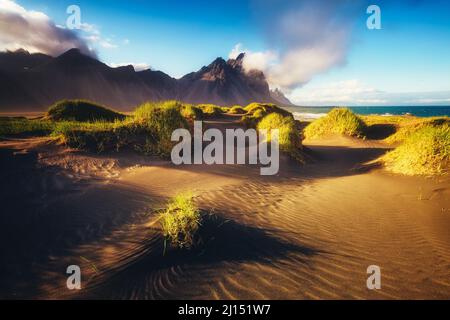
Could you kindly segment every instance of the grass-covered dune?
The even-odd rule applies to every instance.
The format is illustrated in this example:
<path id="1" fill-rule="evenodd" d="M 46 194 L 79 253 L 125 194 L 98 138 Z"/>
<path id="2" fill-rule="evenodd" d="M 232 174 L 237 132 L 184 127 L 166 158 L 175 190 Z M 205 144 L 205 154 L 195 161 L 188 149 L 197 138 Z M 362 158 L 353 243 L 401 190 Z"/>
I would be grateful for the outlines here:
<path id="1" fill-rule="evenodd" d="M 410 136 L 423 128 L 429 127 L 433 127 L 450 126 L 450 118 L 446 117 L 437 117 L 423 118 L 409 117 L 405 117 L 404 119 L 399 121 L 396 125 L 396 129 L 395 133 L 387 137 L 384 141 L 391 144 L 400 143 L 406 140 Z"/>
<path id="2" fill-rule="evenodd" d="M 251 103 L 243 108 L 247 113 L 242 117 L 242 122 L 248 126 L 254 126 L 265 116 L 271 113 L 276 113 L 280 114 L 284 116 L 288 116 L 292 117 L 292 114 L 286 110 L 279 107 L 274 104 L 268 103 L 256 103 Z"/>
<path id="3" fill-rule="evenodd" d="M 270 131 L 274 129 L 279 129 L 279 135 L 278 140 L 281 151 L 285 152 L 295 159 L 301 162 L 304 162 L 304 158 L 301 152 L 302 146 L 302 140 L 301 131 L 299 130 L 293 117 L 285 116 L 278 113 L 270 113 L 264 117 L 258 122 L 257 127 L 258 130 L 268 130 L 269 136 L 270 138 Z"/>
<path id="4" fill-rule="evenodd" d="M 360 116 L 353 113 L 348 108 L 334 108 L 327 115 L 312 122 L 304 129 L 305 138 L 318 139 L 337 134 L 362 138 L 375 138 L 371 136 L 378 127 L 385 135 L 380 141 L 395 147 L 394 149 L 378 159 L 389 171 L 407 175 L 428 175 L 445 174 L 449 172 L 450 160 L 450 117 L 436 117 L 422 118 L 411 116 L 386 116 L 372 115 Z"/>
<path id="5" fill-rule="evenodd" d="M 100 152 L 111 150 L 117 151 L 121 149 L 126 148 L 142 153 L 150 155 L 156 155 L 165 158 L 169 157 L 172 148 L 174 144 L 171 140 L 171 135 L 174 130 L 180 128 L 189 128 L 189 121 L 192 114 L 186 115 L 186 110 L 184 105 L 175 101 L 158 103 L 145 103 L 139 106 L 132 115 L 123 120 L 117 120 L 113 122 L 65 122 L 56 126 L 52 134 L 61 136 L 63 141 L 69 146 L 80 149 L 85 149 Z"/>
<path id="6" fill-rule="evenodd" d="M 356 115 L 346 108 L 334 108 L 327 115 L 308 124 L 302 132 L 298 123 L 289 112 L 273 104 L 259 103 L 252 103 L 246 106 L 221 107 L 211 104 L 196 105 L 173 101 L 145 103 L 137 107 L 133 113 L 127 116 L 101 106 L 81 100 L 65 100 L 51 106 L 45 117 L 38 119 L 27 119 L 22 117 L 8 118 L 0 118 L 0 136 L 24 134 L 29 135 L 47 135 L 59 138 L 64 143 L 70 147 L 96 152 L 115 151 L 122 149 L 131 149 L 141 153 L 168 158 L 174 143 L 170 140 L 173 130 L 180 128 L 192 129 L 192 121 L 227 114 L 241 115 L 241 124 L 247 127 L 268 130 L 279 129 L 280 150 L 300 161 L 304 161 L 302 146 L 303 135 L 310 139 L 318 139 L 337 134 L 372 139 L 373 128 L 381 127 L 390 128 L 386 136 L 379 140 L 396 148 L 379 159 L 390 171 L 410 175 L 447 174 L 449 165 L 450 117 L 421 118 L 410 116 L 379 116 L 375 115 L 363 116 Z"/>
<path id="7" fill-rule="evenodd" d="M 125 119 L 125 115 L 91 102 L 84 100 L 63 100 L 56 103 L 49 108 L 46 115 L 46 119 L 57 121 L 78 121 L 82 122 L 87 121 L 112 121 Z"/>
<path id="8" fill-rule="evenodd" d="M 8 136 L 21 134 L 39 136 L 46 135 L 60 138 L 62 142 L 70 147 L 94 152 L 115 151 L 125 148 L 131 149 L 146 154 L 168 157 L 174 144 L 170 139 L 173 131 L 178 128 L 192 128 L 192 121 L 206 118 L 228 112 L 229 108 L 220 107 L 212 104 L 195 105 L 174 101 L 150 102 L 139 105 L 132 114 L 127 116 L 97 104 L 82 100 L 63 100 L 52 105 L 44 117 L 39 119 L 16 118 L 0 117 L 0 136 Z"/>
<path id="9" fill-rule="evenodd" d="M 327 115 L 312 122 L 304 129 L 304 134 L 307 139 L 314 139 L 329 136 L 334 134 L 358 137 L 364 137 L 365 135 L 366 125 L 362 119 L 347 108 L 333 108 Z"/>
<path id="10" fill-rule="evenodd" d="M 303 136 L 297 122 L 291 113 L 273 104 L 263 103 L 252 103 L 243 108 L 247 113 L 241 117 L 241 122 L 247 127 L 265 130 L 268 130 L 269 136 L 272 129 L 279 129 L 279 140 L 280 150 L 286 153 L 296 160 L 303 163 L 304 161 L 304 157 L 302 151 L 302 144 Z"/>
<path id="11" fill-rule="evenodd" d="M 450 165 L 450 127 L 447 122 L 441 125 L 426 124 L 417 130 L 406 136 L 400 145 L 380 158 L 381 162 L 384 163 L 387 169 L 393 172 L 408 175 L 426 175 L 445 174 L 449 173 Z"/>
<path id="12" fill-rule="evenodd" d="M 450 118 L 446 116 L 421 118 L 412 116 L 384 116 L 370 115 L 362 117 L 369 128 L 377 125 L 388 126 L 392 126 L 394 129 L 393 133 L 384 138 L 382 141 L 388 144 L 395 146 L 395 149 L 382 156 L 379 160 L 389 171 L 396 173 L 408 175 L 439 175 L 449 173 L 450 165 Z"/>

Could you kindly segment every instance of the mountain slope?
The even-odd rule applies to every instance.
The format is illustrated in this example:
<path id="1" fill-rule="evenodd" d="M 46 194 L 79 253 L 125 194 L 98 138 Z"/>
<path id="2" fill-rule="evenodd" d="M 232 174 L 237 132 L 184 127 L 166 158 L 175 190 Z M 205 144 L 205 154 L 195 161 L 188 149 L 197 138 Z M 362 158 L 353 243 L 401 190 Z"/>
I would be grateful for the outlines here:
<path id="1" fill-rule="evenodd" d="M 72 49 L 55 58 L 41 54 L 31 54 L 23 50 L 12 52 L 0 53 L 0 83 L 2 87 L 0 94 L 0 111 L 41 111 L 60 99 L 86 99 L 121 110 L 130 110 L 135 106 L 145 101 L 155 101 L 173 99 L 194 103 L 213 103 L 223 105 L 245 104 L 256 101 L 290 104 L 288 100 L 282 100 L 273 95 L 262 72 L 255 70 L 246 73 L 242 67 L 243 53 L 235 59 L 226 61 L 218 57 L 213 63 L 183 77 L 177 80 L 160 71 L 147 70 L 136 72 L 132 66 L 113 68 L 91 57 L 84 55 L 77 49 Z"/>
<path id="2" fill-rule="evenodd" d="M 180 95 L 185 101 L 195 103 L 213 103 L 221 105 L 230 105 L 237 104 L 244 105 L 254 101 L 265 102 L 276 102 L 271 96 L 268 84 L 263 73 L 257 70 L 252 70 L 249 72 L 245 72 L 242 67 L 242 62 L 245 54 L 241 54 L 235 59 L 230 59 L 227 61 L 219 57 L 208 66 L 204 67 L 198 71 L 187 75 L 180 79 Z"/>

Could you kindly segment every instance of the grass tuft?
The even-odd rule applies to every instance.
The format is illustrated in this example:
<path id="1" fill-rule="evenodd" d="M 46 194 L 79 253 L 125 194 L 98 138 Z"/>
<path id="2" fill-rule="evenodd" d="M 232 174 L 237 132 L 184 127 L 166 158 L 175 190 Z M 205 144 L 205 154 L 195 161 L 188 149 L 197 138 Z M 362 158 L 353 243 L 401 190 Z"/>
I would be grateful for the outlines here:
<path id="1" fill-rule="evenodd" d="M 241 118 L 241 122 L 247 127 L 256 127 L 258 123 L 262 118 L 271 113 L 277 113 L 283 116 L 292 116 L 290 112 L 279 107 L 274 104 L 266 103 L 251 103 L 244 108 L 247 113 Z"/>
<path id="2" fill-rule="evenodd" d="M 425 127 L 437 127 L 445 125 L 450 125 L 450 118 L 446 117 L 439 117 L 435 118 L 414 118 L 409 121 L 405 121 L 400 123 L 395 133 L 386 138 L 384 141 L 390 144 L 399 143 L 404 141 L 411 135 Z"/>
<path id="3" fill-rule="evenodd" d="M 195 236 L 201 222 L 201 213 L 194 203 L 192 194 L 188 193 L 180 194 L 171 199 L 167 205 L 167 208 L 160 215 L 160 221 L 164 237 L 166 242 L 168 241 L 173 247 L 180 248 L 191 248 L 195 243 Z"/>
<path id="4" fill-rule="evenodd" d="M 305 137 L 308 139 L 314 139 L 329 136 L 335 134 L 359 137 L 364 137 L 366 126 L 362 119 L 347 108 L 333 108 L 327 115 L 316 120 L 310 123 L 304 130 Z"/>
<path id="5" fill-rule="evenodd" d="M 234 106 L 230 108 L 228 112 L 230 114 L 245 114 L 248 112 L 245 109 L 240 106 Z"/>
<path id="6" fill-rule="evenodd" d="M 189 125 L 187 121 L 183 116 L 181 112 L 179 102 L 173 101 L 161 103 L 145 103 L 137 108 L 134 114 L 135 118 L 134 119 L 135 124 L 146 129 L 148 133 L 146 142 L 142 150 L 144 153 L 162 156 L 165 158 L 169 157 L 171 150 L 175 143 L 171 141 L 172 132 L 176 129 L 183 128 L 188 129 Z"/>
<path id="7" fill-rule="evenodd" d="M 440 126 L 426 125 L 406 137 L 403 143 L 393 150 L 384 155 L 381 160 L 385 165 L 387 169 L 393 172 L 408 175 L 428 175 L 445 174 L 449 172 L 450 158 L 450 125 L 446 124 Z"/>
<path id="8" fill-rule="evenodd" d="M 207 117 L 211 117 L 219 115 L 223 113 L 223 108 L 213 104 L 200 104 L 196 106 L 196 107 L 202 110 L 203 114 Z"/>
<path id="9" fill-rule="evenodd" d="M 11 118 L 7 117 L 0 117 L 0 136 L 16 135 L 21 134 L 46 135 L 53 131 L 54 123 L 51 121 L 39 119 L 30 119 L 19 117 L 15 117 Z"/>
<path id="10" fill-rule="evenodd" d="M 300 151 L 302 147 L 301 143 L 302 139 L 301 133 L 298 129 L 295 121 L 292 116 L 284 116 L 278 113 L 270 113 L 259 121 L 257 125 L 257 130 L 268 130 L 268 134 L 270 139 L 270 131 L 273 129 L 279 129 L 279 142 L 280 150 L 287 153 L 292 157 L 300 162 L 304 162 L 304 159 Z"/>

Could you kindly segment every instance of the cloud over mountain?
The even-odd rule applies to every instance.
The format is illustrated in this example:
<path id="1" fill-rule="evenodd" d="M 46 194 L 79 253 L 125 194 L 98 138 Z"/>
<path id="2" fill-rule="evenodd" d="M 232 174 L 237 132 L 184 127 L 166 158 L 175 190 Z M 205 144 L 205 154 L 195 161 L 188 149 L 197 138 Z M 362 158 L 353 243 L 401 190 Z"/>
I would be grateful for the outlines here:
<path id="1" fill-rule="evenodd" d="M 254 13 L 256 21 L 260 22 L 270 48 L 280 48 L 276 50 L 272 49 L 266 51 L 258 52 L 247 51 L 244 63 L 246 67 L 255 67 L 264 71 L 272 87 L 278 87 L 288 91 L 303 85 L 311 80 L 313 76 L 325 72 L 334 67 L 345 64 L 353 26 L 358 14 L 364 14 L 364 1 L 356 3 L 348 0 L 284 1 L 254 0 Z"/>
<path id="2" fill-rule="evenodd" d="M 82 52 L 91 56 L 95 56 L 95 53 L 90 49 L 85 40 L 80 37 L 77 33 L 71 30 L 58 26 L 43 12 L 28 10 L 11 0 L 0 0 L 0 51 L 9 50 L 15 50 L 22 48 L 30 52 L 41 52 L 55 57 L 71 48 L 78 48 Z"/>

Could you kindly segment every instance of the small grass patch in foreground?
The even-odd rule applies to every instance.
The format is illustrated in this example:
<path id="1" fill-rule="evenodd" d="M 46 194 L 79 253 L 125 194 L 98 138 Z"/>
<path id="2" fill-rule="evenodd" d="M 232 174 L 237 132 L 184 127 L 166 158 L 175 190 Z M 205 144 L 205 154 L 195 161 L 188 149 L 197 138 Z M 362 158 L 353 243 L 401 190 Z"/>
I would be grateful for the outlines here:
<path id="1" fill-rule="evenodd" d="M 446 125 L 438 126 L 429 125 L 425 126 L 408 136 L 401 145 L 381 157 L 381 160 L 385 165 L 388 170 L 397 173 L 408 175 L 428 175 L 445 174 L 449 172 L 450 160 L 450 127 L 447 123 Z"/>
<path id="2" fill-rule="evenodd" d="M 192 193 L 184 193 L 177 195 L 169 201 L 165 210 L 160 215 L 160 221 L 164 238 L 165 238 L 165 248 L 167 242 L 173 247 L 182 249 L 185 248 L 191 248 L 195 243 L 195 236 L 201 223 L 201 212 L 194 203 Z"/>
<path id="3" fill-rule="evenodd" d="M 335 134 L 358 137 L 363 138 L 366 126 L 362 119 L 347 108 L 333 108 L 327 115 L 312 122 L 304 129 L 304 134 L 307 139 L 321 138 Z"/>

